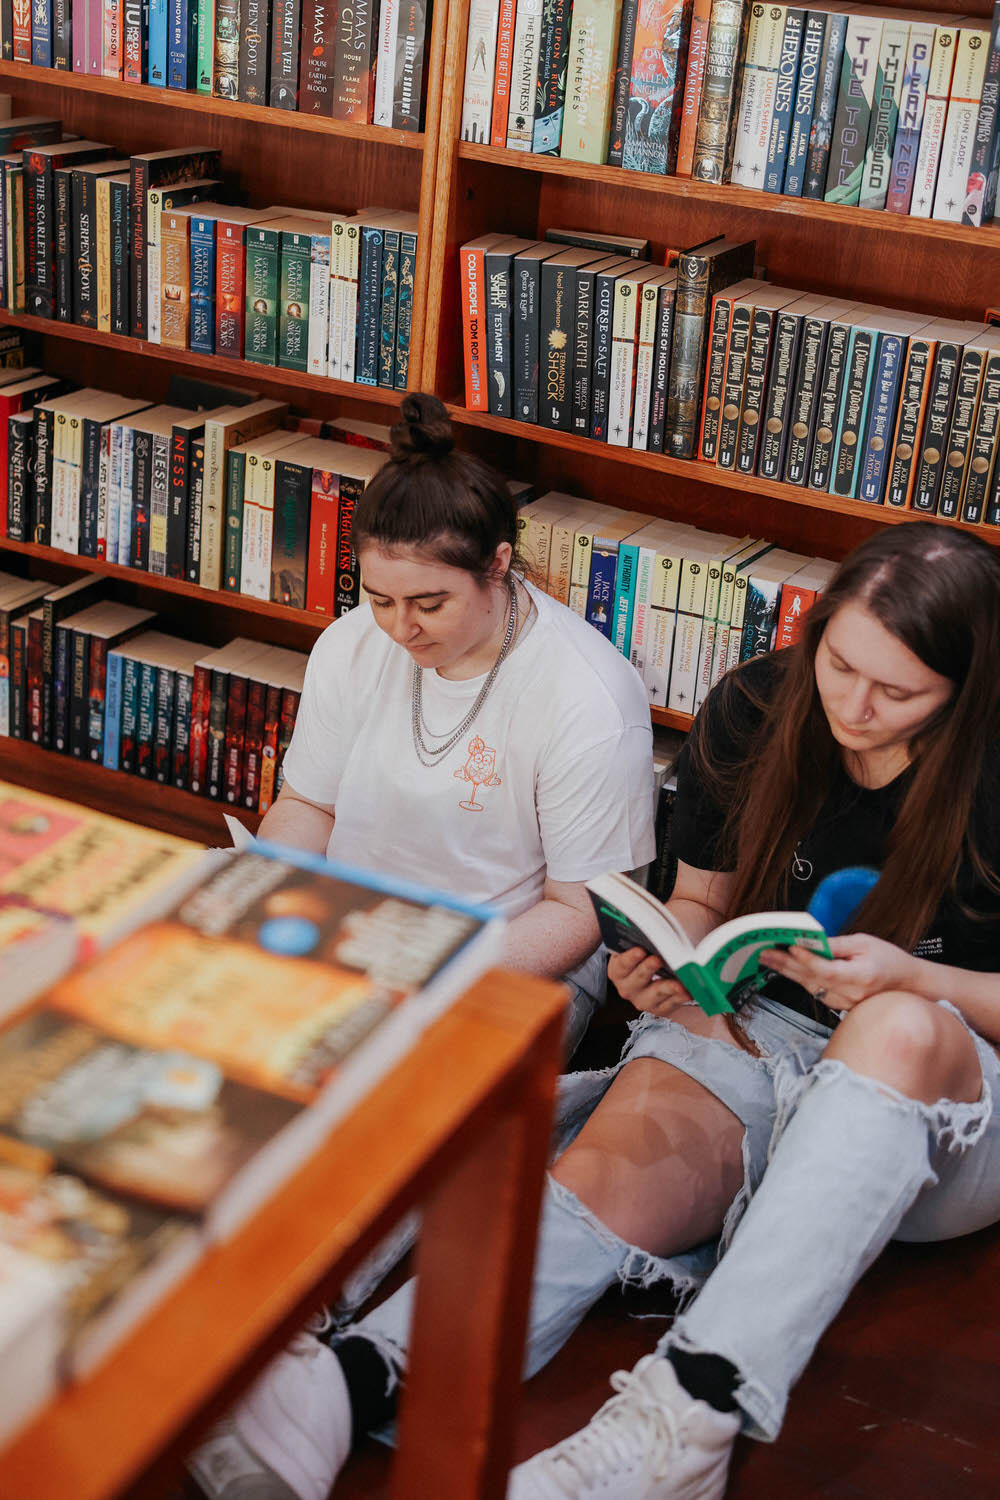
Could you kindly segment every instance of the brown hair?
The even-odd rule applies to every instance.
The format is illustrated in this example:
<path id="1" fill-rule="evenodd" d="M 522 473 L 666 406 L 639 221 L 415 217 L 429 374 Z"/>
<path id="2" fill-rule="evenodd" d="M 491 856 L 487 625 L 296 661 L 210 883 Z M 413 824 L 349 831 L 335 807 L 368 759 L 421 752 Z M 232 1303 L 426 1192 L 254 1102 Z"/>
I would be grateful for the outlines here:
<path id="1" fill-rule="evenodd" d="M 930 927 L 945 894 L 954 893 L 962 855 L 967 852 L 976 875 L 997 889 L 997 874 L 986 867 L 975 841 L 975 815 L 985 753 L 1000 726 L 1000 560 L 988 544 L 970 534 L 923 521 L 888 527 L 852 552 L 809 612 L 799 644 L 776 655 L 780 681 L 768 703 L 758 700 L 742 671 L 733 672 L 720 690 L 722 721 L 731 727 L 736 711 L 749 700 L 763 715 L 747 755 L 739 765 L 719 764 L 696 724 L 691 739 L 695 772 L 720 806 L 731 809 L 720 841 L 720 867 L 736 871 L 730 917 L 788 904 L 788 874 L 796 845 L 815 823 L 840 760 L 841 751 L 831 732 L 817 692 L 815 656 L 828 621 L 846 602 L 860 603 L 929 668 L 953 682 L 956 691 L 913 744 L 913 773 L 894 826 L 880 878 L 851 925 L 911 950 Z"/>
<path id="2" fill-rule="evenodd" d="M 516 554 L 517 510 L 506 481 L 497 471 L 473 455 L 457 450 L 447 410 L 437 397 L 424 393 L 410 393 L 401 401 L 401 420 L 391 429 L 392 456 L 361 494 L 352 522 L 351 540 L 355 553 L 372 543 L 387 550 L 409 546 L 428 553 L 436 561 L 468 571 L 484 582 L 494 566 L 497 547 L 507 541 Z"/>

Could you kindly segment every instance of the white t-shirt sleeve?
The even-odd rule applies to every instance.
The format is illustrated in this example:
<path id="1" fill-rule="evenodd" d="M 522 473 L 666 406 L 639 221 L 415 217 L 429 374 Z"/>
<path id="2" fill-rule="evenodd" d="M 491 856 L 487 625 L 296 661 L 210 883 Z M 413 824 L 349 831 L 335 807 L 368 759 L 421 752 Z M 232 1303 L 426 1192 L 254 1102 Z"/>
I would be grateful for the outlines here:
<path id="1" fill-rule="evenodd" d="M 292 738 L 285 755 L 283 767 L 284 777 L 293 791 L 312 802 L 327 806 L 335 806 L 349 742 L 350 727 L 345 722 L 344 707 L 346 703 L 344 663 L 332 630 L 328 629 L 313 648 L 309 658 Z"/>
<path id="2" fill-rule="evenodd" d="M 610 871 L 628 871 L 650 862 L 654 856 L 652 740 L 650 727 L 638 725 L 623 727 L 620 732 L 570 758 L 549 755 L 543 762 L 536 786 L 536 804 L 548 878 L 562 882 L 579 882 Z"/>

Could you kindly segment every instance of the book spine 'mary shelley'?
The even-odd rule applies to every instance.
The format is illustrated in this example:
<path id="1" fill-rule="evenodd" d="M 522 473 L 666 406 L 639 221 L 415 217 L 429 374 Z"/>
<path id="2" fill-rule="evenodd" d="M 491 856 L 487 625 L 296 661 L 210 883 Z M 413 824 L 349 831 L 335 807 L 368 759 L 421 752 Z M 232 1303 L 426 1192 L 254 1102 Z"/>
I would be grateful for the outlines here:
<path id="1" fill-rule="evenodd" d="M 746 22 L 742 0 L 714 0 L 708 37 L 702 96 L 691 174 L 695 180 L 720 184 L 726 179 L 726 161 L 734 94 L 738 75 L 742 40 L 745 36 Z"/>

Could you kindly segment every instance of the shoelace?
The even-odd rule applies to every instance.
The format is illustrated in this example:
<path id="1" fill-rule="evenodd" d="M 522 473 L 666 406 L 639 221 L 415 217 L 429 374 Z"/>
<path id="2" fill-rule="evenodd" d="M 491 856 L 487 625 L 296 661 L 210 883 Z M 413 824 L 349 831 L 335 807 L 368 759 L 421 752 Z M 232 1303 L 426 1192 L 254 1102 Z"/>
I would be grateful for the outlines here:
<path id="1" fill-rule="evenodd" d="M 548 1456 L 547 1470 L 554 1484 L 571 1500 L 579 1495 L 583 1486 L 592 1487 L 612 1479 L 641 1460 L 647 1463 L 653 1476 L 662 1478 L 667 1459 L 680 1443 L 676 1415 L 651 1394 L 643 1377 L 644 1371 L 616 1371 L 609 1381 L 616 1392 L 595 1415 L 589 1424 L 559 1446 L 558 1451 Z"/>

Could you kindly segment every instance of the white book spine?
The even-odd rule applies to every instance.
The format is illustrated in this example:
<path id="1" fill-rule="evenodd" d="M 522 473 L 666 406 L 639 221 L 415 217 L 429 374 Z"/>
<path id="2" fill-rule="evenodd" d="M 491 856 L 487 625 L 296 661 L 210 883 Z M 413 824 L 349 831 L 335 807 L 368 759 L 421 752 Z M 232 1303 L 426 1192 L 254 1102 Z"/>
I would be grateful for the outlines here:
<path id="1" fill-rule="evenodd" d="M 636 355 L 636 371 L 632 442 L 633 449 L 643 450 L 647 449 L 659 296 L 659 285 L 644 285 L 641 294 L 638 343 Z"/>
<path id="2" fill-rule="evenodd" d="M 676 612 L 670 609 L 650 608 L 647 624 L 647 644 L 643 677 L 650 703 L 655 706 L 665 707 L 668 701 L 676 624 Z"/>
<path id="3" fill-rule="evenodd" d="M 51 531 L 50 538 L 52 547 L 57 550 L 66 550 L 66 523 L 65 516 L 66 494 L 65 473 L 66 467 L 65 460 L 54 457 L 52 471 L 51 498 Z"/>
<path id="4" fill-rule="evenodd" d="M 887 18 L 884 24 L 879 59 L 878 77 L 882 86 L 876 89 L 865 156 L 860 194 L 860 206 L 880 210 L 885 208 L 901 98 L 911 23 Z"/>
<path id="5" fill-rule="evenodd" d="M 515 21 L 510 84 L 510 102 L 508 115 L 506 144 L 508 149 L 532 152 L 536 88 L 541 22 L 541 0 L 518 0 Z"/>
<path id="6" fill-rule="evenodd" d="M 252 596 L 257 574 L 257 562 L 259 546 L 259 507 L 257 499 L 257 472 L 260 460 L 253 454 L 247 456 L 244 494 L 240 593 Z"/>
<path id="7" fill-rule="evenodd" d="M 951 93 L 941 149 L 941 155 L 932 218 L 960 223 L 965 201 L 989 47 L 989 31 L 960 29 L 957 43 Z"/>
<path id="8" fill-rule="evenodd" d="M 205 452 L 203 486 L 201 540 L 199 568 L 199 584 L 215 591 L 221 587 L 221 535 L 219 521 L 225 515 L 226 433 L 221 423 L 209 420 L 205 427 L 204 448 Z"/>
<path id="9" fill-rule="evenodd" d="M 393 100 L 396 71 L 396 53 L 399 22 L 400 0 L 381 0 L 379 15 L 379 26 L 373 111 L 373 125 L 391 127 L 393 119 Z"/>
<path id="10" fill-rule="evenodd" d="M 586 585 L 572 584 L 569 590 L 568 607 L 582 619 L 586 619 L 586 610 L 588 591 Z"/>
<path id="11" fill-rule="evenodd" d="M 160 226 L 162 207 L 162 195 L 159 190 L 151 189 L 148 194 L 147 221 L 147 259 L 146 264 L 147 286 L 147 342 L 160 344 L 161 298 L 160 249 Z"/>
<path id="12" fill-rule="evenodd" d="M 696 686 L 693 712 L 697 712 L 704 702 L 711 687 L 715 653 L 719 635 L 718 621 L 705 619 L 700 649 L 700 658 Z"/>
<path id="13" fill-rule="evenodd" d="M 328 296 L 329 310 L 329 329 L 327 374 L 331 378 L 340 379 L 342 372 L 344 251 L 346 239 L 346 225 L 335 220 L 332 226 L 330 260 L 330 283 Z"/>
<path id="14" fill-rule="evenodd" d="M 635 597 L 633 607 L 631 638 L 629 645 L 629 659 L 638 672 L 643 676 L 645 655 L 647 647 L 647 624 L 650 606 L 649 602 L 653 567 L 655 558 L 655 547 L 644 546 L 639 548 L 637 564 Z"/>
<path id="15" fill-rule="evenodd" d="M 166 576 L 167 523 L 169 491 L 169 458 L 170 436 L 161 434 L 154 434 L 152 443 L 151 460 L 149 556 L 148 569 L 151 574 L 162 577 Z"/>
<path id="16" fill-rule="evenodd" d="M 692 713 L 697 683 L 703 622 L 702 617 L 686 613 L 678 615 L 667 705 L 672 710 Z"/>
<path id="17" fill-rule="evenodd" d="M 122 444 L 118 544 L 118 561 L 120 565 L 128 565 L 131 550 L 132 492 L 132 483 L 134 432 L 132 428 L 125 426 L 122 430 Z"/>
<path id="18" fill-rule="evenodd" d="M 341 379 L 352 382 L 355 378 L 356 358 L 359 250 L 359 226 L 348 224 L 345 238 L 342 301 Z"/>
<path id="19" fill-rule="evenodd" d="M 731 181 L 735 184 L 756 188 L 762 188 L 766 171 L 771 126 L 786 19 L 786 6 L 766 5 L 753 6 L 748 39 L 734 150 Z"/>
<path id="20" fill-rule="evenodd" d="M 637 326 L 641 285 L 631 280 L 621 278 L 616 285 L 613 312 L 613 330 L 609 378 L 607 441 L 609 445 L 626 447 L 630 445 Z"/>
<path id="21" fill-rule="evenodd" d="M 499 0 L 472 0 L 469 11 L 468 38 L 466 55 L 461 130 L 462 139 L 488 144 L 490 139 L 496 49 L 499 13 Z"/>
<path id="22" fill-rule="evenodd" d="M 727 669 L 727 658 L 731 627 L 728 622 L 718 624 L 710 688 L 715 686 Z"/>
<path id="23" fill-rule="evenodd" d="M 330 273 L 330 236 L 314 235 L 312 239 L 312 256 L 310 268 L 310 290 L 307 356 L 307 369 L 310 374 L 326 376 L 328 367 L 329 305 Z"/>
<path id="24" fill-rule="evenodd" d="M 263 499 L 259 514 L 259 537 L 257 553 L 257 573 L 255 595 L 258 599 L 266 601 L 270 598 L 272 542 L 273 536 L 274 508 L 274 466 L 272 460 L 265 460 L 262 465 L 263 473 L 262 479 Z"/>
<path id="25" fill-rule="evenodd" d="M 931 58 L 910 211 L 912 217 L 930 218 L 932 214 L 952 76 L 958 32 L 955 27 L 937 27 L 935 35 L 934 49 Z"/>
<path id="26" fill-rule="evenodd" d="M 117 564 L 118 557 L 122 439 L 122 427 L 113 423 L 110 428 L 109 471 L 106 523 L 106 560 Z"/>

